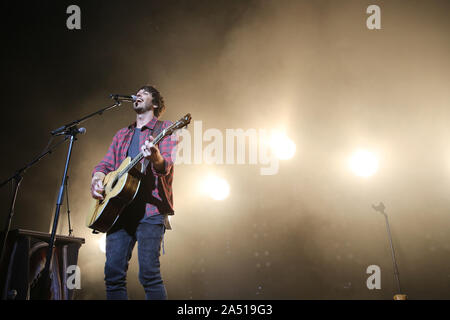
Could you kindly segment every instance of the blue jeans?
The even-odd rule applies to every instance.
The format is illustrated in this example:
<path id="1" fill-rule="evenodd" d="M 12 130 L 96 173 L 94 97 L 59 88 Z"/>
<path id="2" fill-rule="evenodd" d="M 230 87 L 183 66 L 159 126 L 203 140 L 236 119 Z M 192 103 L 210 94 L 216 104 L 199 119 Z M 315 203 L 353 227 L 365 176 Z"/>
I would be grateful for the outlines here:
<path id="1" fill-rule="evenodd" d="M 130 232 L 127 228 L 121 228 L 108 233 L 106 237 L 106 252 L 105 275 L 106 293 L 107 299 L 128 299 L 126 285 L 126 277 L 128 266 L 136 240 L 138 243 L 139 279 L 144 288 L 147 300 L 162 300 L 167 299 L 167 295 L 160 271 L 160 260 L 159 262 L 161 244 L 165 231 L 164 225 L 159 224 L 139 223 L 134 232 Z"/>

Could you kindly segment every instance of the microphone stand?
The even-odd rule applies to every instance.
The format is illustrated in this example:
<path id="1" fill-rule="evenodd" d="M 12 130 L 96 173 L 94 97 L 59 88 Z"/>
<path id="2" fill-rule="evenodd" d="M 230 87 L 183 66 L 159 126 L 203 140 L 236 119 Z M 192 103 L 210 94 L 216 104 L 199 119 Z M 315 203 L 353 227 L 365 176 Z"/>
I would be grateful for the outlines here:
<path id="1" fill-rule="evenodd" d="M 72 229 L 71 225 L 70 214 L 69 199 L 68 184 L 69 176 L 67 176 L 65 186 L 66 200 L 67 204 L 67 208 L 68 224 L 68 235 L 71 236 L 72 236 L 73 229 Z"/>
<path id="2" fill-rule="evenodd" d="M 377 206 L 372 205 L 372 208 L 376 211 L 382 214 L 385 218 L 386 226 L 390 244 L 391 252 L 393 263 L 394 275 L 396 279 L 397 284 L 398 294 L 394 295 L 394 300 L 406 300 L 407 296 L 406 294 L 402 294 L 400 283 L 398 267 L 396 261 L 395 253 L 391 235 L 388 219 L 388 217 L 384 210 L 385 208 L 384 204 L 381 201 L 380 204 Z"/>
<path id="3" fill-rule="evenodd" d="M 70 141 L 64 169 L 63 179 L 59 190 L 54 218 L 53 225 L 50 237 L 45 266 L 42 272 L 38 282 L 38 287 L 41 291 L 38 297 L 40 299 L 51 299 L 50 285 L 50 281 L 49 277 L 50 273 L 50 267 L 51 259 L 53 254 L 53 250 L 61 205 L 62 205 L 64 190 L 66 183 L 68 169 L 74 143 L 76 136 L 79 132 L 78 128 L 75 126 L 70 128 L 67 132 L 66 138 L 70 136 Z"/>
<path id="4" fill-rule="evenodd" d="M 36 285 L 37 298 L 45 300 L 51 299 L 50 266 L 53 254 L 56 232 L 58 224 L 60 209 L 63 201 L 65 185 L 66 187 L 67 175 L 74 142 L 76 141 L 76 135 L 79 133 L 84 133 L 85 129 L 78 129 L 77 125 L 86 120 L 96 115 L 100 115 L 105 111 L 122 105 L 120 99 L 115 98 L 115 102 L 113 105 L 103 108 L 80 119 L 65 125 L 51 132 L 52 135 L 59 135 L 66 134 L 66 139 L 70 138 L 70 142 L 66 159 L 63 176 L 58 195 L 52 229 L 49 242 L 48 250 L 47 252 L 45 266 Z"/>

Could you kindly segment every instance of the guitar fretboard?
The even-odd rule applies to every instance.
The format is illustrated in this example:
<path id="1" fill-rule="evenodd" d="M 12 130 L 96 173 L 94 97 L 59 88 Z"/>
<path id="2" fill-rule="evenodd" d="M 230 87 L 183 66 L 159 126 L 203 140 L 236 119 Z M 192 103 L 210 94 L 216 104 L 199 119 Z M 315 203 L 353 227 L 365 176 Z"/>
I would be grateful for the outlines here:
<path id="1" fill-rule="evenodd" d="M 135 157 L 132 160 L 117 176 L 117 180 L 119 180 L 123 175 L 127 173 L 140 161 L 144 158 L 142 151 Z M 157 145 L 165 136 L 166 132 L 166 129 L 165 129 L 152 141 L 153 145 Z"/>

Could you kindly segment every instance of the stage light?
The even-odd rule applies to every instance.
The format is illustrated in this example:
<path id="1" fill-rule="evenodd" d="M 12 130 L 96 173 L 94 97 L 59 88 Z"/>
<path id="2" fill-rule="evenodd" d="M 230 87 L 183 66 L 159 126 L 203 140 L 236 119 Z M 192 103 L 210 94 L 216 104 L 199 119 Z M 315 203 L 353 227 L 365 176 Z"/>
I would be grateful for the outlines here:
<path id="1" fill-rule="evenodd" d="M 203 192 L 204 192 L 209 195 L 212 199 L 217 200 L 222 200 L 226 199 L 229 195 L 230 191 L 230 187 L 227 181 L 224 179 L 214 176 L 209 176 L 204 180 L 203 185 Z"/>
<path id="2" fill-rule="evenodd" d="M 106 234 L 102 234 L 101 238 L 98 241 L 99 248 L 104 254 L 106 251 Z"/>
<path id="3" fill-rule="evenodd" d="M 296 146 L 294 142 L 282 131 L 273 131 L 271 135 L 270 141 L 270 145 L 275 155 L 281 160 L 286 160 L 291 159 L 294 155 L 296 151 Z"/>
<path id="4" fill-rule="evenodd" d="M 378 168 L 378 160 L 376 156 L 372 153 L 366 150 L 358 150 L 350 157 L 349 162 L 349 168 L 358 176 L 366 178 L 371 176 L 377 172 Z"/>

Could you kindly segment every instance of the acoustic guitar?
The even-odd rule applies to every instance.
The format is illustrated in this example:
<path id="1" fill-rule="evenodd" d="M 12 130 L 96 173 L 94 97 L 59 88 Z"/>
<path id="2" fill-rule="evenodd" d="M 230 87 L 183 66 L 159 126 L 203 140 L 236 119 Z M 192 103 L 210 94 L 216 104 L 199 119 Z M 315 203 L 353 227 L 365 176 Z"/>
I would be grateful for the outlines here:
<path id="1" fill-rule="evenodd" d="M 113 226 L 126 206 L 132 202 L 138 193 L 144 169 L 141 161 L 144 157 L 141 151 L 137 156 L 132 159 L 128 157 L 124 160 L 116 170 L 111 172 L 106 175 L 103 181 L 105 193 L 103 200 L 93 199 L 92 207 L 86 218 L 86 225 L 90 228 L 94 230 L 93 233 L 106 232 Z M 169 127 L 161 131 L 154 139 L 151 143 L 156 146 L 163 138 L 172 134 L 177 130 L 181 129 L 189 124 L 191 120 L 191 115 L 187 114 Z"/>

